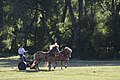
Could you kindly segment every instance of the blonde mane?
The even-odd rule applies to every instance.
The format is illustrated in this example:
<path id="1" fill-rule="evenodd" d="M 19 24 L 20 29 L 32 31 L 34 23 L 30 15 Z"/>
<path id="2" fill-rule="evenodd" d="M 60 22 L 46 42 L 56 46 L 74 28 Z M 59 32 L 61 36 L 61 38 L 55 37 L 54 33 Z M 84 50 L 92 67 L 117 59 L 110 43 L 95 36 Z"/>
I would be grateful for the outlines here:
<path id="1" fill-rule="evenodd" d="M 68 48 L 70 47 L 66 47 L 64 48 L 70 51 L 70 53 L 72 53 L 72 49 Z"/>
<path id="2" fill-rule="evenodd" d="M 54 43 L 54 44 L 49 46 L 49 49 L 52 50 L 53 48 L 53 47 L 57 46 L 58 47 L 60 46 L 56 43 Z"/>

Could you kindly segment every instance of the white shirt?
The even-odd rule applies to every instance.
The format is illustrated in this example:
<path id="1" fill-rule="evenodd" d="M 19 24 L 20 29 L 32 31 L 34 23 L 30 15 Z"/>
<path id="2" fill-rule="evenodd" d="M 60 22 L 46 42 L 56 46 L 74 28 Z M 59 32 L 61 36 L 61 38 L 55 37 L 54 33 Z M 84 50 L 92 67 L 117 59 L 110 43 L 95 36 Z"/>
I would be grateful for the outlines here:
<path id="1" fill-rule="evenodd" d="M 25 55 L 23 54 L 27 52 L 28 51 L 24 51 L 26 50 L 22 47 L 20 47 L 18 50 L 19 55 L 20 54 L 21 54 Z"/>

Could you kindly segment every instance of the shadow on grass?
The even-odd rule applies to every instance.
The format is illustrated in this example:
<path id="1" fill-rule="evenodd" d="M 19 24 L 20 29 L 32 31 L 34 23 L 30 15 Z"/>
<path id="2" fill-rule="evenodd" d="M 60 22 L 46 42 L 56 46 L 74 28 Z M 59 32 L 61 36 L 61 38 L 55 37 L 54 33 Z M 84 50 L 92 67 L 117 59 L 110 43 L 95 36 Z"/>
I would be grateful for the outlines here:
<path id="1" fill-rule="evenodd" d="M 6 59 L 8 60 L 4 59 L 0 59 L 0 67 L 17 67 L 17 66 L 19 62 L 19 60 L 14 60 Z"/>
<path id="2" fill-rule="evenodd" d="M 21 71 L 18 70 L 17 72 L 25 72 L 29 73 L 38 72 L 50 72 L 55 70 L 50 70 L 50 71 L 45 69 L 35 70 L 29 69 L 31 70 L 19 70 Z"/>
<path id="3" fill-rule="evenodd" d="M 120 66 L 120 61 L 87 61 L 73 60 L 75 61 L 71 60 L 73 61 L 69 61 L 68 67 L 76 67 L 89 66 Z M 12 67 L 10 68 L 14 67 L 18 67 L 18 63 L 20 62 L 19 58 L 18 60 L 4 59 L 0 59 L 0 67 Z M 40 71 L 49 72 L 49 70 L 41 69 L 40 67 Z M 41 63 L 40 62 L 39 67 L 43 65 L 44 63 L 45 62 Z M 34 70 L 29 70 L 31 71 L 28 70 L 27 72 L 34 72 Z M 60 63 L 59 63 L 57 67 L 60 67 Z M 64 67 L 64 64 L 63 65 Z M 53 71 L 54 71 L 54 70 L 53 69 Z"/>

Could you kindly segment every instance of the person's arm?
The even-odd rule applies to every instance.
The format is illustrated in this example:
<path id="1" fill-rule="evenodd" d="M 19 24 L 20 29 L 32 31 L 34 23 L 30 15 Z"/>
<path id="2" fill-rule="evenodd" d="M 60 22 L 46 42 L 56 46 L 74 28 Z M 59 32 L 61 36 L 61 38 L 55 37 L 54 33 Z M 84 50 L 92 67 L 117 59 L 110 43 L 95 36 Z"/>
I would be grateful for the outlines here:
<path id="1" fill-rule="evenodd" d="M 25 51 L 24 47 L 23 50 L 23 52 L 26 53 L 29 51 Z"/>

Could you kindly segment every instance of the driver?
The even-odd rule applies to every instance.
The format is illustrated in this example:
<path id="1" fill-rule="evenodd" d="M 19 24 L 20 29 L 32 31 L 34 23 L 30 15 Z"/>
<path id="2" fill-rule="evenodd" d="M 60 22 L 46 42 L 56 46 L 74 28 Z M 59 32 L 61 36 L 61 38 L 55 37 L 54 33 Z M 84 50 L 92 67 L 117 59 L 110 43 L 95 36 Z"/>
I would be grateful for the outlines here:
<path id="1" fill-rule="evenodd" d="M 29 52 L 25 50 L 23 45 L 20 45 L 20 48 L 18 49 L 18 53 L 21 59 L 21 60 L 26 62 L 26 58 L 24 54 L 25 53 Z"/>

